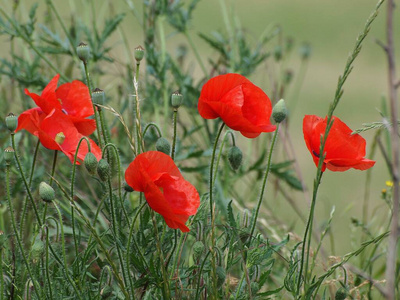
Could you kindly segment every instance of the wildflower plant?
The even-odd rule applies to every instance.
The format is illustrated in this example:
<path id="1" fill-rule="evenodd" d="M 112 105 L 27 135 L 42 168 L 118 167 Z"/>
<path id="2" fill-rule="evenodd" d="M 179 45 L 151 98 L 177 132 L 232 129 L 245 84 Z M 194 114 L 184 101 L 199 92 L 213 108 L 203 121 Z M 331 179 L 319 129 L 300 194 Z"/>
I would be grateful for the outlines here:
<path id="1" fill-rule="evenodd" d="M 290 134 L 291 114 L 295 112 L 296 96 L 289 96 L 299 92 L 311 51 L 308 43 L 300 45 L 300 70 L 293 69 L 292 53 L 297 41 L 286 37 L 279 26 L 270 26 L 253 45 L 224 0 L 219 1 L 226 29 L 220 32 L 198 34 L 202 41 L 215 51 L 212 58 L 203 57 L 194 41 L 191 22 L 199 1 L 105 1 L 101 10 L 93 2 L 70 1 L 70 5 L 83 5 L 85 9 L 76 9 L 67 20 L 56 1 L 47 0 L 30 8 L 23 18 L 18 11 L 28 5 L 21 0 L 0 8 L 0 34 L 9 38 L 11 53 L 0 62 L 1 79 L 12 86 L 0 100 L 4 121 L 0 128 L 0 141 L 4 151 L 0 156 L 5 172 L 1 172 L 0 235 L 0 299 L 341 299 L 361 297 L 373 299 L 380 296 L 393 299 L 400 294 L 397 246 L 398 172 L 396 134 L 397 115 L 387 122 L 387 110 L 383 111 L 384 120 L 354 132 L 334 114 L 343 94 L 343 88 L 366 37 L 383 3 L 379 1 L 361 33 L 347 62 L 325 120 L 315 115 L 305 115 L 303 121 L 304 142 L 293 146 Z M 370 159 L 378 146 L 385 158 L 390 182 L 381 193 L 389 219 L 352 219 L 352 225 L 364 232 L 348 254 L 340 256 L 327 248 L 326 237 L 334 241 L 335 207 L 321 226 L 316 226 L 316 207 L 320 205 L 318 193 L 324 174 L 331 171 L 366 172 L 368 185 L 372 167 L 381 163 L 378 158 Z M 299 157 L 295 149 L 308 148 L 317 169 L 312 194 L 308 195 L 307 186 L 298 162 L 306 159 L 313 168 L 312 159 Z M 121 23 L 128 19 L 137 19 L 143 37 L 132 43 L 132 39 Z M 285 199 L 293 210 L 290 224 L 273 208 L 279 197 Z M 166 42 L 173 34 L 182 38 L 176 55 L 167 50 Z M 366 140 L 358 133 L 372 129 L 377 132 L 369 154 Z M 269 89 L 256 74 L 259 69 L 271 75 Z M 300 209 L 297 199 L 301 194 L 309 203 L 309 210 Z M 389 133 L 393 134 L 385 150 L 379 138 Z M 44 5 L 46 16 L 43 20 L 37 12 Z M 393 11 L 391 0 L 387 0 L 389 19 Z M 280 67 L 280 74 L 275 74 L 271 65 Z M 123 59 L 118 44 L 123 46 L 126 55 Z M 84 14 L 87 10 L 93 13 L 89 21 Z M 390 42 L 385 50 L 390 54 L 393 50 Z M 388 253 L 387 263 L 379 260 Z M 114 43 L 118 32 L 121 43 Z M 108 14 L 104 21 L 100 14 Z"/>

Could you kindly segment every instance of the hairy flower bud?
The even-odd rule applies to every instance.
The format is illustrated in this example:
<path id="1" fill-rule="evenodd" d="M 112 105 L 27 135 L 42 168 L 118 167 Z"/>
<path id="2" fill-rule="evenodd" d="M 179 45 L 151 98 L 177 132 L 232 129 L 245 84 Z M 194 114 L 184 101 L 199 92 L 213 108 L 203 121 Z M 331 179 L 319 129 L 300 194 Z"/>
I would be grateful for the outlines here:
<path id="1" fill-rule="evenodd" d="M 129 193 L 134 191 L 134 189 L 130 186 L 126 183 L 128 182 L 124 182 L 123 185 L 124 190 L 127 192 L 129 192 Z"/>
<path id="2" fill-rule="evenodd" d="M 275 104 L 275 105 L 273 109 L 272 116 L 276 123 L 280 123 L 286 118 L 287 114 L 287 109 L 285 103 L 286 102 L 282 99 Z"/>
<path id="3" fill-rule="evenodd" d="M 13 161 L 14 155 L 15 150 L 11 147 L 10 146 L 8 147 L 4 150 L 4 159 L 6 163 L 7 164 L 9 165 Z"/>
<path id="4" fill-rule="evenodd" d="M 134 49 L 134 55 L 137 62 L 137 63 L 141 63 L 140 62 L 143 58 L 144 57 L 144 53 L 145 49 L 141 46 L 140 45 L 138 46 Z"/>
<path id="5" fill-rule="evenodd" d="M 96 88 L 92 93 L 92 100 L 94 104 L 104 105 L 105 99 L 105 92 L 102 90 L 98 88 Z"/>
<path id="6" fill-rule="evenodd" d="M 45 182 L 41 182 L 39 185 L 39 194 L 42 200 L 46 202 L 50 202 L 54 200 L 55 198 L 55 192 L 53 188 L 48 184 Z"/>
<path id="7" fill-rule="evenodd" d="M 338 289 L 335 295 L 335 300 L 342 300 L 346 299 L 346 298 L 348 294 L 345 288 L 342 287 Z"/>
<path id="8" fill-rule="evenodd" d="M 171 104 L 174 109 L 176 109 L 180 107 L 183 101 L 183 95 L 178 91 L 176 91 L 172 93 L 171 98 Z"/>
<path id="9" fill-rule="evenodd" d="M 169 144 L 168 140 L 163 137 L 161 137 L 157 140 L 156 145 L 156 150 L 164 153 L 168 155 L 170 155 L 171 147 L 170 142 Z"/>
<path id="10" fill-rule="evenodd" d="M 232 169 L 236 171 L 240 166 L 242 162 L 242 156 L 243 158 L 242 152 L 237 146 L 233 146 L 229 149 L 228 154 L 228 160 L 232 168 Z"/>
<path id="11" fill-rule="evenodd" d="M 90 51 L 90 47 L 86 44 L 82 42 L 78 45 L 78 46 L 76 50 L 77 52 L 77 54 L 81 61 L 85 63 L 85 64 L 89 61 L 91 52 Z"/>
<path id="12" fill-rule="evenodd" d="M 5 119 L 6 126 L 10 132 L 14 132 L 16 129 L 18 125 L 18 118 L 13 113 L 9 113 Z"/>
<path id="13" fill-rule="evenodd" d="M 108 180 L 109 177 L 111 172 L 110 166 L 106 159 L 101 159 L 98 164 L 97 168 L 97 172 L 101 180 L 104 181 Z"/>
<path id="14" fill-rule="evenodd" d="M 95 175 L 97 168 L 98 162 L 96 157 L 92 152 L 88 152 L 85 157 L 84 160 L 84 164 L 87 170 L 90 174 Z"/>

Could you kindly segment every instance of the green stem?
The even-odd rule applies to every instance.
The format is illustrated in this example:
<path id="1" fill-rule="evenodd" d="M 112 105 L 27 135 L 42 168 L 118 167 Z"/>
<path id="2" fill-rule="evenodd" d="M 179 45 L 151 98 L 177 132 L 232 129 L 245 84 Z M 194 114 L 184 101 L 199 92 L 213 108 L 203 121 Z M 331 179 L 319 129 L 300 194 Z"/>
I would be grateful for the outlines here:
<path id="1" fill-rule="evenodd" d="M 50 278 L 49 261 L 49 235 L 48 228 L 46 225 L 46 251 L 45 265 L 46 271 L 46 278 L 48 283 L 48 287 L 50 296 L 50 299 L 53 299 L 52 286 Z"/>
<path id="2" fill-rule="evenodd" d="M 202 272 L 208 257 L 211 253 L 211 249 L 206 255 L 203 261 L 199 271 L 197 286 L 196 291 L 196 300 L 198 300 L 200 292 L 200 286 L 202 275 L 201 277 L 202 273 Z"/>
<path id="3" fill-rule="evenodd" d="M 73 165 L 72 170 L 71 180 L 70 185 L 71 183 L 70 190 L 70 197 L 74 202 L 74 188 L 76 169 L 76 165 L 79 149 L 83 140 L 85 140 L 87 144 L 89 153 L 91 150 L 90 140 L 86 137 L 82 137 L 78 143 L 77 147 L 75 152 Z M 74 207 L 75 206 L 71 205 L 71 222 L 73 235 L 75 250 L 75 254 L 77 258 L 78 256 L 79 250 L 76 236 L 75 223 L 75 218 Z"/>
<path id="4" fill-rule="evenodd" d="M 18 229 L 17 228 L 14 214 L 14 210 L 11 198 L 10 189 L 10 165 L 6 163 L 6 190 L 8 203 L 10 211 L 11 219 L 12 224 L 15 236 L 24 262 L 32 282 L 34 287 L 35 294 L 36 294 L 39 299 L 40 297 L 41 289 L 39 285 L 32 272 L 24 251 Z M 3 281 L 3 278 L 1 278 L 1 281 Z"/>
<path id="5" fill-rule="evenodd" d="M 226 138 L 228 134 L 231 135 L 232 141 L 232 145 L 235 146 L 235 140 L 233 132 L 231 130 L 227 130 L 225 134 L 220 146 L 218 154 L 216 166 L 213 179 L 213 184 L 215 184 L 215 182 L 217 175 L 220 159 L 222 155 L 222 153 L 226 139 Z"/>
<path id="6" fill-rule="evenodd" d="M 162 137 L 162 135 L 161 131 L 157 125 L 155 123 L 151 122 L 152 123 L 148 123 L 145 127 L 143 131 L 143 137 L 144 137 L 147 131 L 151 127 L 155 128 L 157 132 L 159 137 Z"/>
<path id="7" fill-rule="evenodd" d="M 49 185 L 51 186 L 54 177 L 56 165 L 58 154 L 59 151 L 58 150 L 54 150 L 53 162 L 52 166 L 51 177 L 50 175 Z M 43 215 L 42 223 L 44 224 L 46 219 L 47 211 L 48 207 L 48 203 L 46 201 L 45 205 Z"/>
<path id="8" fill-rule="evenodd" d="M 213 189 L 213 185 L 214 163 L 216 151 L 219 139 L 226 123 L 222 123 L 215 139 L 213 150 L 211 158 L 209 178 L 209 203 L 210 207 L 211 229 L 211 241 L 212 245 L 211 249 L 212 255 L 212 273 L 213 291 L 215 298 L 218 298 L 218 291 L 217 282 L 216 267 L 215 254 L 214 250 L 215 246 L 215 232 L 214 227 L 215 219 L 214 212 Z"/>
<path id="9" fill-rule="evenodd" d="M 163 279 L 162 286 L 163 299 L 171 299 L 170 296 L 169 282 L 166 269 L 165 266 L 165 262 L 160 243 L 158 234 L 158 230 L 154 212 L 151 209 L 151 215 L 154 229 L 155 233 L 156 244 L 159 257 L 160 257 L 161 263 L 161 267 L 162 275 Z"/>
<path id="10" fill-rule="evenodd" d="M 65 239 L 63 222 L 61 213 L 55 201 L 53 200 L 52 202 L 56 210 L 59 217 L 60 228 L 61 232 L 61 239 L 62 253 L 65 269 L 68 265 L 65 247 Z M 72 283 L 72 286 L 76 293 L 76 295 L 79 299 L 83 300 L 82 299 L 78 290 L 74 282 L 70 276 L 69 272 L 67 270 L 64 272 L 69 282 Z"/>
<path id="11" fill-rule="evenodd" d="M 23 209 L 21 216 L 20 225 L 20 236 L 23 237 L 23 232 L 26 214 L 27 214 L 28 200 L 28 196 L 26 196 L 24 200 Z M 32 182 L 33 176 L 34 171 L 38 153 L 40 142 L 40 140 L 38 139 L 35 150 L 32 163 L 30 175 L 28 185 L 29 189 L 30 187 Z"/>
<path id="12" fill-rule="evenodd" d="M 176 159 L 175 158 L 176 138 L 177 140 L 177 117 L 178 109 L 174 109 L 173 116 L 173 140 L 171 156 L 172 160 Z"/>
<path id="13" fill-rule="evenodd" d="M 279 129 L 279 123 L 278 123 L 272 139 L 270 150 L 268 155 L 268 159 L 265 174 L 263 179 L 261 191 L 256 209 L 251 229 L 249 241 L 251 241 L 255 230 L 256 225 L 259 212 L 264 195 L 264 194 L 269 173 L 271 164 L 271 160 L 274 147 L 277 137 Z"/>
<path id="14" fill-rule="evenodd" d="M 99 123 L 99 118 L 96 105 L 93 103 L 93 99 L 92 102 L 94 113 L 95 120 L 96 124 L 96 128 L 99 146 L 101 149 L 103 146 Z M 89 91 L 90 97 L 92 100 L 92 90 L 91 86 L 90 77 L 87 65 L 87 63 L 83 62 L 85 73 L 87 84 Z"/>
<path id="15" fill-rule="evenodd" d="M 72 51 L 76 56 L 76 45 L 74 45 L 73 41 L 68 31 L 65 26 L 65 25 L 60 16 L 54 5 L 52 0 L 46 0 L 46 1 L 51 8 L 55 14 L 57 19 L 61 26 L 63 31 L 67 38 L 71 46 L 72 50 Z"/>
<path id="16" fill-rule="evenodd" d="M 191 48 L 194 53 L 197 60 L 203 72 L 205 77 L 207 78 L 208 76 L 207 70 L 205 66 L 202 61 L 201 57 L 196 46 L 195 46 L 191 37 L 188 33 L 189 32 L 185 31 L 183 33 L 188 41 Z"/>

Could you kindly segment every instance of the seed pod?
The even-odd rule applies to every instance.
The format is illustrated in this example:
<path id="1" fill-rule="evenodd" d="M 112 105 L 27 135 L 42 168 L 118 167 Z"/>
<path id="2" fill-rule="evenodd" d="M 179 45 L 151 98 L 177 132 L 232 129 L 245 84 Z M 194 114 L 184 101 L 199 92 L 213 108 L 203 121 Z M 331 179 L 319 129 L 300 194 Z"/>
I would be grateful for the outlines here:
<path id="1" fill-rule="evenodd" d="M 168 155 L 170 155 L 171 150 L 171 146 L 167 139 L 161 137 L 157 140 L 156 145 L 156 150 L 164 153 Z"/>
<path id="2" fill-rule="evenodd" d="M 287 114 L 287 109 L 285 103 L 286 102 L 282 99 L 275 104 L 275 105 L 273 109 L 272 116 L 276 123 L 280 123 L 286 118 Z"/>
<path id="3" fill-rule="evenodd" d="M 14 132 L 16 129 L 18 125 L 18 118 L 13 113 L 9 113 L 5 119 L 6 126 L 10 132 Z"/>
<path id="4" fill-rule="evenodd" d="M 95 104 L 104 105 L 105 101 L 105 93 L 102 89 L 96 88 L 92 93 L 92 102 Z"/>
<path id="5" fill-rule="evenodd" d="M 91 53 L 90 48 L 88 45 L 82 42 L 78 45 L 78 46 L 76 50 L 77 52 L 77 54 L 81 61 L 85 64 L 89 61 Z"/>
<path id="6" fill-rule="evenodd" d="M 48 184 L 45 182 L 41 182 L 39 185 L 39 194 L 42 200 L 46 202 L 52 202 L 55 198 L 55 192 L 53 188 Z"/>
<path id="7" fill-rule="evenodd" d="M 90 174 L 95 175 L 97 168 L 98 162 L 96 157 L 92 152 L 88 152 L 85 157 L 84 160 L 84 164 L 87 170 Z"/>
<path id="8" fill-rule="evenodd" d="M 8 147 L 4 150 L 4 159 L 6 163 L 7 164 L 11 164 L 12 160 L 13 162 L 14 154 L 15 150 L 11 147 L 10 146 Z"/>
<path id="9" fill-rule="evenodd" d="M 179 91 L 175 91 L 171 96 L 171 104 L 174 109 L 176 109 L 180 107 L 183 101 L 183 96 Z"/>
<path id="10" fill-rule="evenodd" d="M 236 171 L 240 166 L 242 162 L 242 156 L 243 158 L 242 152 L 237 146 L 233 146 L 229 149 L 228 156 L 228 160 L 232 168 L 232 169 Z"/>
<path id="11" fill-rule="evenodd" d="M 98 164 L 97 168 L 97 172 L 101 180 L 104 181 L 108 180 L 109 177 L 111 172 L 110 166 L 106 159 L 101 159 Z"/>
<path id="12" fill-rule="evenodd" d="M 141 46 L 140 45 L 134 49 L 134 56 L 138 64 L 139 63 L 141 63 L 139 62 L 143 59 L 145 52 L 144 54 L 145 49 Z"/>

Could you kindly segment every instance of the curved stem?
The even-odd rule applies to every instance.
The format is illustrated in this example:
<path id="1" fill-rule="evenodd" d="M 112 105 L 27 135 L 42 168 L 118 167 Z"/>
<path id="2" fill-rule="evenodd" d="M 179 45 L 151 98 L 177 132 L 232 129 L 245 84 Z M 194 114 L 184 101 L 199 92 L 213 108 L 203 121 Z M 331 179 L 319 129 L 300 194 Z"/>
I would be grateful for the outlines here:
<path id="1" fill-rule="evenodd" d="M 152 123 L 148 123 L 145 127 L 143 131 L 143 138 L 146 134 L 147 130 L 151 127 L 155 128 L 155 129 L 157 132 L 159 137 L 162 137 L 162 134 L 160 129 L 155 123 L 151 122 Z"/>
<path id="2" fill-rule="evenodd" d="M 216 264 L 214 248 L 215 248 L 215 233 L 214 228 L 215 218 L 214 213 L 213 190 L 213 185 L 214 163 L 216 151 L 219 139 L 225 125 L 225 123 L 222 123 L 215 139 L 213 150 L 211 158 L 210 168 L 209 181 L 209 203 L 210 207 L 211 229 L 211 241 L 212 245 L 211 249 L 212 255 L 212 283 L 214 296 L 217 298 L 218 292 L 217 283 Z"/>
<path id="3" fill-rule="evenodd" d="M 18 229 L 17 228 L 14 214 L 14 210 L 13 205 L 11 200 L 10 187 L 10 166 L 8 163 L 6 166 L 6 190 L 8 203 L 10 211 L 11 219 L 12 224 L 16 239 L 24 262 L 32 282 L 34 286 L 34 290 L 38 298 L 40 298 L 41 289 L 36 280 L 33 274 L 25 254 L 22 244 Z M 3 277 L 2 280 L 3 282 Z"/>
<path id="4" fill-rule="evenodd" d="M 51 186 L 54 177 L 56 165 L 58 154 L 59 151 L 58 150 L 54 150 L 54 154 L 53 159 L 52 169 L 50 177 L 49 184 Z M 42 223 L 44 224 L 46 220 L 47 211 L 48 205 L 48 204 L 46 201 L 43 214 L 43 218 Z"/>
<path id="5" fill-rule="evenodd" d="M 94 113 L 94 116 L 96 124 L 96 129 L 99 146 L 101 148 L 103 147 L 99 123 L 99 118 L 96 105 L 93 103 L 93 99 L 92 101 Z M 90 77 L 87 65 L 87 63 L 83 62 L 85 73 L 88 89 L 89 89 L 90 99 L 92 99 L 92 90 L 91 86 Z"/>
<path id="6" fill-rule="evenodd" d="M 25 220 L 25 217 L 27 212 L 28 200 L 28 196 L 26 196 L 24 200 L 23 209 L 21 216 L 20 225 L 20 233 L 21 239 L 23 236 L 23 232 Z M 37 156 L 40 144 L 40 140 L 38 138 L 37 142 L 33 158 L 30 175 L 28 185 L 30 187 L 32 182 L 34 170 L 35 170 L 35 166 L 37 158 Z"/>
<path id="7" fill-rule="evenodd" d="M 279 123 L 278 123 L 272 139 L 270 150 L 268 155 L 268 159 L 265 174 L 263 179 L 261 191 L 258 202 L 253 220 L 253 223 L 251 228 L 249 242 L 250 242 L 253 236 L 256 225 L 259 212 L 263 198 L 270 169 L 271 164 L 271 160 L 274 147 L 277 137 L 279 129 Z"/>

